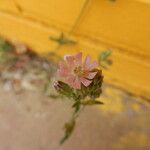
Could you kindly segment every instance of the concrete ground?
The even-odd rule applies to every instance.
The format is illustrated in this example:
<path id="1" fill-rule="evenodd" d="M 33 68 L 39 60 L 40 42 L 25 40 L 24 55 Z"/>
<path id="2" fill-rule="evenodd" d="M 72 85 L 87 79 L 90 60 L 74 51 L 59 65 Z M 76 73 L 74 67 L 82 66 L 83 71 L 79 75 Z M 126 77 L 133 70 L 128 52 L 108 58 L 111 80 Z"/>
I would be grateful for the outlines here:
<path id="1" fill-rule="evenodd" d="M 111 86 L 105 85 L 103 88 L 103 93 L 101 99 L 106 105 L 100 106 L 94 106 L 85 108 L 78 119 L 77 124 L 75 130 L 69 140 L 64 143 L 63 145 L 59 145 L 59 141 L 63 135 L 63 124 L 68 121 L 72 111 L 71 106 L 71 102 L 68 100 L 54 100 L 51 98 L 46 97 L 43 93 L 38 92 L 26 91 L 16 94 L 15 92 L 11 91 L 5 91 L 1 85 L 0 90 L 0 150 L 150 150 L 150 104 L 146 100 L 136 97 L 127 94 L 126 92 Z"/>
<path id="2" fill-rule="evenodd" d="M 49 87 L 49 82 L 55 77 L 56 65 L 52 62 L 38 56 L 29 50 L 28 50 L 26 46 L 19 43 L 11 44 L 1 39 L 0 72 L 0 150 L 150 150 L 150 101 L 142 98 L 136 97 L 118 88 L 112 86 L 105 83 L 103 87 L 103 92 L 100 99 L 105 105 L 86 107 L 77 120 L 76 128 L 70 138 L 62 145 L 59 144 L 60 139 L 62 138 L 64 133 L 63 126 L 70 119 L 72 112 L 72 102 L 66 99 L 56 99 L 45 96 L 53 93 L 53 88 Z"/>

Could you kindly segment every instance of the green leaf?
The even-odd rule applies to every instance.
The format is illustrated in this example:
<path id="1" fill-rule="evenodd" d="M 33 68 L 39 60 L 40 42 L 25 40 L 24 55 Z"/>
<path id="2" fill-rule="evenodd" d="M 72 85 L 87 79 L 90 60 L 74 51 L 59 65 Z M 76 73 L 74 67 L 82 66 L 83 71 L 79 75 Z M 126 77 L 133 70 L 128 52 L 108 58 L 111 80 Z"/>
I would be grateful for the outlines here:
<path id="1" fill-rule="evenodd" d="M 0 39 L 0 52 L 6 52 L 12 49 L 12 47 L 9 43 L 2 39 Z"/>
<path id="2" fill-rule="evenodd" d="M 111 55 L 112 51 L 113 50 L 109 49 L 108 50 L 101 52 L 99 56 L 99 61 L 103 61 L 107 60 L 110 55 Z"/>
<path id="3" fill-rule="evenodd" d="M 56 42 L 61 45 L 70 44 L 76 44 L 77 42 L 72 40 L 65 37 L 63 33 L 61 33 L 60 37 L 56 38 L 58 37 L 50 37 L 51 40 Z"/>
<path id="4" fill-rule="evenodd" d="M 103 105 L 104 103 L 100 101 L 92 100 L 84 100 L 86 101 L 82 101 L 81 104 L 84 105 Z"/>
<path id="5" fill-rule="evenodd" d="M 108 59 L 105 61 L 108 65 L 112 65 L 113 61 L 112 63 L 112 60 Z"/>
<path id="6" fill-rule="evenodd" d="M 74 119 L 70 121 L 71 122 L 66 123 L 64 127 L 65 129 L 65 134 L 63 138 L 61 139 L 60 144 L 63 144 L 71 135 L 75 127 L 75 120 Z"/>
<path id="7" fill-rule="evenodd" d="M 54 94 L 51 94 L 47 96 L 53 99 L 58 99 L 62 97 L 62 96 Z"/>

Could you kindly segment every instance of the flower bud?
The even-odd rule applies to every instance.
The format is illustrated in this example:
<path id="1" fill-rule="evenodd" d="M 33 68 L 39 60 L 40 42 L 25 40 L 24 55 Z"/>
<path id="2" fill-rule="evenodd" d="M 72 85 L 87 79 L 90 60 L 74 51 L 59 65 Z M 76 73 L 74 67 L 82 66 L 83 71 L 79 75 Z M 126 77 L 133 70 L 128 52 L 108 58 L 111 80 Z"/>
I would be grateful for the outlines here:
<path id="1" fill-rule="evenodd" d="M 97 69 L 93 71 L 97 71 L 97 73 L 93 80 L 93 81 L 91 85 L 91 93 L 90 94 L 91 98 L 97 99 L 96 98 L 100 97 L 101 92 L 102 94 L 102 90 L 101 86 L 102 88 L 103 78 L 102 71 Z"/>
<path id="2" fill-rule="evenodd" d="M 68 97 L 72 97 L 73 93 L 73 89 L 67 84 L 61 81 L 54 81 L 53 85 L 54 87 L 57 91 L 59 93 L 63 95 Z"/>
<path id="3" fill-rule="evenodd" d="M 53 85 L 54 87 L 57 91 L 61 90 L 62 87 L 61 82 L 62 81 L 54 81 Z"/>
<path id="4" fill-rule="evenodd" d="M 102 87 L 103 78 L 102 71 L 97 69 L 95 69 L 91 72 L 97 72 L 96 76 L 92 79 L 92 83 L 87 87 L 83 86 L 82 89 L 82 94 L 84 94 L 84 97 L 90 97 L 91 99 L 95 99 L 99 97 L 100 97 L 100 95 L 102 92 L 101 85 Z"/>

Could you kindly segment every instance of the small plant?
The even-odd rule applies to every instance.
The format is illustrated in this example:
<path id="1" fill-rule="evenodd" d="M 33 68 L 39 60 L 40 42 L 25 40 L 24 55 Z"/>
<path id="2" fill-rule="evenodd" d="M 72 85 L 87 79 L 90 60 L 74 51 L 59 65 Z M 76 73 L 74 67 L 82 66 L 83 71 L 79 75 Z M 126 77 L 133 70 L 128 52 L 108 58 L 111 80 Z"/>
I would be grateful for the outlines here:
<path id="1" fill-rule="evenodd" d="M 0 38 L 0 52 L 6 52 L 11 50 L 12 48 L 12 47 L 9 43 L 4 40 Z"/>
<path id="2" fill-rule="evenodd" d="M 65 142 L 70 136 L 75 128 L 76 120 L 79 115 L 81 111 L 85 106 L 92 105 L 101 105 L 104 103 L 96 99 L 100 97 L 102 91 L 101 88 L 103 80 L 103 78 L 102 71 L 97 68 L 98 65 L 96 61 L 92 61 L 90 56 L 87 56 L 84 62 L 82 62 L 82 53 L 79 53 L 75 55 L 68 55 L 64 57 L 64 61 L 63 61 L 59 63 L 59 67 L 57 73 L 59 79 L 58 80 L 54 82 L 54 86 L 57 92 L 62 95 L 66 97 L 72 101 L 72 107 L 74 110 L 71 119 L 66 123 L 64 127 L 65 131 L 65 135 L 64 136 L 61 140 L 60 142 L 61 144 Z"/>
<path id="3" fill-rule="evenodd" d="M 11 59 L 10 55 L 8 53 L 12 50 L 12 46 L 6 41 L 0 38 L 0 63 L 4 63 Z"/>
<path id="4" fill-rule="evenodd" d="M 98 57 L 99 66 L 105 69 L 108 69 L 106 68 L 110 65 L 112 65 L 112 60 L 110 58 L 111 53 L 112 55 L 112 51 L 113 50 L 110 49 L 106 50 L 100 53 Z"/>
<path id="5" fill-rule="evenodd" d="M 77 42 L 65 37 L 63 33 L 61 33 L 59 37 L 50 37 L 50 40 L 57 42 L 59 45 L 65 45 L 76 44 Z"/>

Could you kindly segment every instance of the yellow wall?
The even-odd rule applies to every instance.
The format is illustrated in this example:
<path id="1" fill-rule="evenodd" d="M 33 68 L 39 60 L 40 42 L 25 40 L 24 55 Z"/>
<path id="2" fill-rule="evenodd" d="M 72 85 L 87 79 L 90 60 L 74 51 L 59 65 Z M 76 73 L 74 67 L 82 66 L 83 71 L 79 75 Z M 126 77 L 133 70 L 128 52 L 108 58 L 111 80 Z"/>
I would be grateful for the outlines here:
<path id="1" fill-rule="evenodd" d="M 0 0 L 0 34 L 5 37 L 12 40 L 18 40 L 24 42 L 36 51 L 41 54 L 47 53 L 55 49 L 58 45 L 53 41 L 49 40 L 49 36 L 59 36 L 61 32 L 64 32 L 67 37 L 78 41 L 78 44 L 72 46 L 70 45 L 62 46 L 57 53 L 62 54 L 70 52 L 70 53 L 82 50 L 85 54 L 89 53 L 96 58 L 99 53 L 106 48 L 113 48 L 113 53 L 112 57 L 114 64 L 109 70 L 104 71 L 106 81 L 114 84 L 143 97 L 150 98 L 150 26 L 150 5 L 149 0 L 117 0 L 113 3 L 108 0 L 89 0 L 89 2 L 85 8 L 81 18 L 78 19 L 79 14 L 80 14 L 85 3 L 85 0 L 13 0 Z M 74 28 L 74 23 L 79 20 Z"/>

